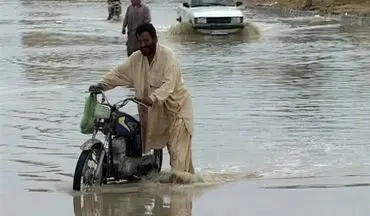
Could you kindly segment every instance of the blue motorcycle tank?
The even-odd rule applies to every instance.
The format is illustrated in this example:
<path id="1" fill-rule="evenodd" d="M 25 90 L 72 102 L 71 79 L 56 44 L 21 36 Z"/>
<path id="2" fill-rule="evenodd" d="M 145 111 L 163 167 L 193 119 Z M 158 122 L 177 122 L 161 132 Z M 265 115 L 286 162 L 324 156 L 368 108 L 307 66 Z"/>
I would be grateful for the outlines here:
<path id="1" fill-rule="evenodd" d="M 117 114 L 118 114 L 114 122 L 114 125 L 115 135 L 119 136 L 132 137 L 140 133 L 140 123 L 133 117 L 132 116 L 122 112 L 118 112 Z"/>

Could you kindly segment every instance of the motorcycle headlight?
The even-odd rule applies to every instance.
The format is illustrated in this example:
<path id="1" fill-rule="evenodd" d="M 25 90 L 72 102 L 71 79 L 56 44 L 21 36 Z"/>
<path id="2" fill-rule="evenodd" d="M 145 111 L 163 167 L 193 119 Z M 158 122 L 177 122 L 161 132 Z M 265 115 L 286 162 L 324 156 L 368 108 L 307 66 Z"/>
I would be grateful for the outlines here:
<path id="1" fill-rule="evenodd" d="M 109 106 L 98 103 L 97 103 L 95 107 L 94 113 L 94 117 L 100 119 L 108 119 L 110 118 L 111 110 Z"/>
<path id="2" fill-rule="evenodd" d="M 243 23 L 243 17 L 232 17 L 231 19 L 231 23 L 237 24 L 242 23 Z"/>
<path id="3" fill-rule="evenodd" d="M 200 17 L 201 18 L 195 18 L 194 20 L 196 25 L 197 24 L 203 24 L 207 23 L 207 19 L 206 18 Z"/>

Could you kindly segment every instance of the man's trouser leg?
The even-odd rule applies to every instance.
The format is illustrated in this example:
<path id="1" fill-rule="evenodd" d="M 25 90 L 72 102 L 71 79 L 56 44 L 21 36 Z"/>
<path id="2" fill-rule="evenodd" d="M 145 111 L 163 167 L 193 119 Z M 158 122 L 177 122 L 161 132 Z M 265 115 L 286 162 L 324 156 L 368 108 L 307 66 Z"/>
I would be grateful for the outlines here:
<path id="1" fill-rule="evenodd" d="M 138 50 L 138 47 L 136 37 L 135 35 L 128 35 L 126 44 L 127 50 L 127 55 L 128 57 L 134 52 Z"/>
<path id="2" fill-rule="evenodd" d="M 108 18 L 106 19 L 110 20 L 112 18 L 113 14 L 113 8 L 111 4 L 109 4 L 108 7 Z"/>
<path id="3" fill-rule="evenodd" d="M 169 142 L 167 146 L 170 157 L 170 164 L 173 171 L 177 171 L 195 173 L 192 160 L 192 135 L 188 131 L 182 118 L 176 118 L 170 130 L 170 135 Z"/>
<path id="4" fill-rule="evenodd" d="M 127 44 L 126 48 L 127 46 L 127 57 L 129 57 L 132 53 L 132 52 L 129 46 Z"/>

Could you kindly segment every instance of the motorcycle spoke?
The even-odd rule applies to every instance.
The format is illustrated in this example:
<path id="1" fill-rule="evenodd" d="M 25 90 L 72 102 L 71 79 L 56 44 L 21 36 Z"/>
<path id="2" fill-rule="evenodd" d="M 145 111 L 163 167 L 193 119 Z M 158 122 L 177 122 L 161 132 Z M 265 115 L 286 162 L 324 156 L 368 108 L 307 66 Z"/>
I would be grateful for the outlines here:
<path id="1" fill-rule="evenodd" d="M 95 189 L 96 184 L 99 183 L 100 179 L 100 176 L 95 176 L 95 172 L 97 168 L 100 152 L 96 150 L 92 150 L 84 165 L 83 171 L 83 175 L 81 179 L 81 191 L 89 192 Z"/>

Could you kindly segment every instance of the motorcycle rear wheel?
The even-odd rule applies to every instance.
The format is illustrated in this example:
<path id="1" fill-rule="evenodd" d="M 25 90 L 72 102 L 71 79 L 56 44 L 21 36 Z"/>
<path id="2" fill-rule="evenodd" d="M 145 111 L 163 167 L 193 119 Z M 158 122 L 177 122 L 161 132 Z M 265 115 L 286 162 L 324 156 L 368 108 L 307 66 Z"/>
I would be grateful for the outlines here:
<path id="1" fill-rule="evenodd" d="M 105 176 L 106 170 L 104 167 L 104 160 L 100 170 L 96 176 L 94 174 L 97 168 L 97 165 L 101 154 L 102 149 L 98 148 L 95 148 L 87 150 L 81 152 L 75 168 L 75 171 L 73 179 L 73 190 L 78 191 L 84 191 L 89 188 L 92 187 L 97 186 L 101 186 L 104 180 Z M 96 167 L 94 168 L 89 167 L 89 165 L 91 165 L 94 164 Z M 92 163 L 88 163 L 91 161 Z"/>

